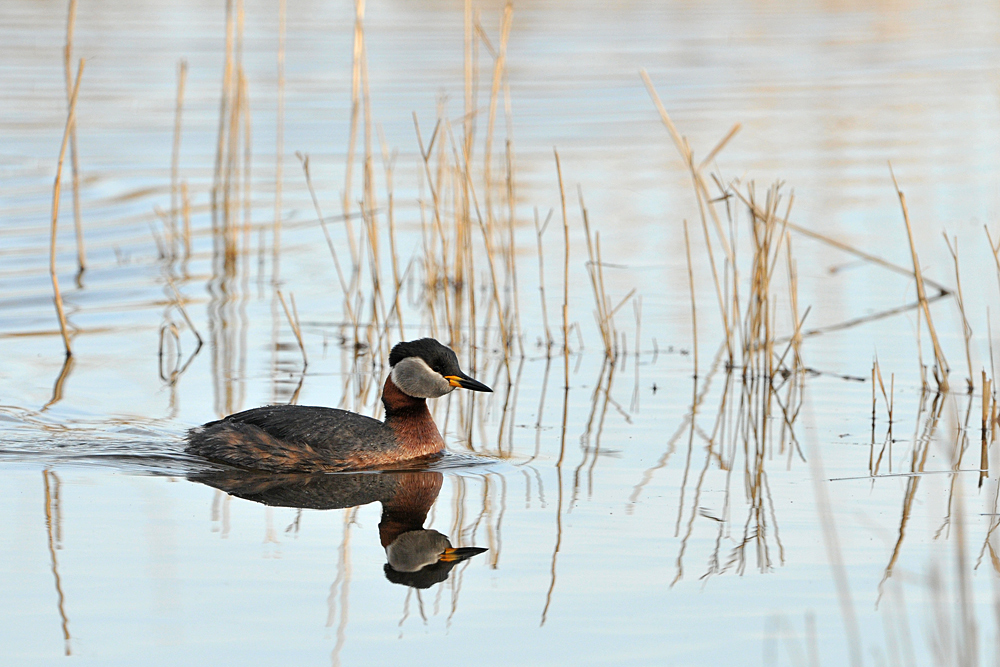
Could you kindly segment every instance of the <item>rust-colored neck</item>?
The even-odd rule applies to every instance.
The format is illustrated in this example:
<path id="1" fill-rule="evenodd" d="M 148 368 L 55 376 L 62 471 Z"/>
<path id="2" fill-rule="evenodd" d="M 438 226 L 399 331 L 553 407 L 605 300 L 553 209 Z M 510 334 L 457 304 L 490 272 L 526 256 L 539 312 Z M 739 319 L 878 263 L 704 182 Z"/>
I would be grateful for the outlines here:
<path id="1" fill-rule="evenodd" d="M 405 394 L 393 383 L 390 376 L 386 379 L 382 399 L 386 412 L 384 423 L 394 432 L 397 442 L 404 453 L 404 458 L 415 458 L 433 455 L 444 451 L 444 442 L 427 407 L 425 399 L 412 397 Z"/>

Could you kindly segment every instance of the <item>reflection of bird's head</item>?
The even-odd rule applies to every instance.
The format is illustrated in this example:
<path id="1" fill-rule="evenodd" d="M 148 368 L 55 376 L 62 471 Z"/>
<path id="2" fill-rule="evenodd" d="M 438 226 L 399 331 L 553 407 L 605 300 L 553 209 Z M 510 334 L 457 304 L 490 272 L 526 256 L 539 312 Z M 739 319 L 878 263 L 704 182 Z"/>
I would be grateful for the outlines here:
<path id="1" fill-rule="evenodd" d="M 386 547 L 387 563 L 385 567 L 385 575 L 390 581 L 418 588 L 427 588 L 446 579 L 450 571 L 457 563 L 483 552 L 488 549 L 476 547 L 453 548 L 446 536 L 435 530 L 420 529 L 403 533 Z"/>
<path id="2" fill-rule="evenodd" d="M 491 392 L 490 388 L 467 375 L 461 369 L 454 351 L 431 338 L 424 338 L 418 340 L 400 343 L 394 346 L 389 357 L 392 381 L 403 393 L 415 398 L 436 398 L 451 392 L 456 386 L 476 391 Z"/>

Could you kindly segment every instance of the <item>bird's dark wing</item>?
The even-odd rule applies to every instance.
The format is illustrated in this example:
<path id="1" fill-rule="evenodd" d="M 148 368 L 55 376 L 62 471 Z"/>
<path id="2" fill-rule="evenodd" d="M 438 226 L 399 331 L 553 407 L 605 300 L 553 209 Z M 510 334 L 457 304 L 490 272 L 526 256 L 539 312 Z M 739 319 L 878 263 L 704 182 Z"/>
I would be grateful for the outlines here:
<path id="1" fill-rule="evenodd" d="M 395 441 L 391 430 L 380 421 L 351 412 L 334 408 L 290 405 L 275 405 L 252 409 L 226 417 L 221 422 L 240 423 L 255 426 L 273 437 L 286 442 L 307 445 L 319 452 L 340 452 L 344 454 L 383 445 L 392 446 Z"/>

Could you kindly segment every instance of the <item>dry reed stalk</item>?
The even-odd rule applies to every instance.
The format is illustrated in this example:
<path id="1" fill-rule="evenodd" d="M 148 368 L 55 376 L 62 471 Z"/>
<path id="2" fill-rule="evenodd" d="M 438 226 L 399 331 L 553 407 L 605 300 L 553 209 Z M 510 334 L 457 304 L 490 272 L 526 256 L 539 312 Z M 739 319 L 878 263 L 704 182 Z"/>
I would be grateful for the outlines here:
<path id="1" fill-rule="evenodd" d="M 786 247 L 785 249 L 786 253 L 789 287 L 789 293 L 792 319 L 796 326 L 792 339 L 795 352 L 795 360 L 794 371 L 798 372 L 802 369 L 801 344 L 802 340 L 801 329 L 801 322 L 798 316 L 798 307 L 797 268 L 792 258 L 791 235 L 786 231 L 785 235 Z M 785 220 L 787 225 L 787 214 Z"/>
<path id="2" fill-rule="evenodd" d="M 775 368 L 779 371 L 784 367 L 784 361 L 790 351 L 794 350 L 794 342 L 797 337 L 801 338 L 801 331 L 805 321 L 811 311 L 812 306 L 808 306 L 803 314 L 801 318 L 795 324 L 792 335 L 786 338 L 787 342 L 785 349 L 775 364 Z M 801 365 L 797 367 L 793 365 L 793 369 L 787 372 L 791 375 L 802 371 Z"/>
<path id="3" fill-rule="evenodd" d="M 609 351 L 612 359 L 616 356 L 617 336 L 613 321 L 614 310 L 608 310 L 607 301 L 607 293 L 605 289 L 603 273 L 603 265 L 600 242 L 599 232 L 595 232 L 595 237 L 594 244 L 596 255 L 596 261 L 595 270 L 600 297 L 601 309 L 599 326 L 607 333 L 607 337 L 611 344 Z"/>
<path id="4" fill-rule="evenodd" d="M 997 244 L 994 244 L 988 228 L 985 224 L 984 226 L 984 230 L 987 236 L 992 254 L 996 263 L 997 271 L 998 284 L 1000 284 L 1000 238 L 998 238 Z"/>
<path id="5" fill-rule="evenodd" d="M 692 319 L 693 351 L 694 377 L 698 379 L 698 347 L 697 324 L 696 304 L 694 282 L 687 220 L 683 221 L 686 255 L 691 299 Z"/>
<path id="6" fill-rule="evenodd" d="M 483 159 L 483 177 L 486 187 L 484 200 L 488 218 L 492 219 L 491 185 L 492 181 L 492 150 L 498 98 L 499 98 L 501 80 L 506 67 L 506 54 L 512 19 L 513 5 L 509 0 L 505 5 L 501 25 L 499 49 L 496 54 L 495 59 L 489 106 L 485 147 Z"/>
<path id="7" fill-rule="evenodd" d="M 948 377 L 949 369 L 934 328 L 924 288 L 924 280 L 921 272 L 904 193 L 900 189 L 890 164 L 889 168 L 893 183 L 900 202 L 907 231 L 910 246 L 913 265 L 913 275 L 917 284 L 918 299 L 923 310 L 935 354 L 936 370 L 935 376 L 938 383 L 939 390 L 946 393 L 948 389 Z"/>
<path id="8" fill-rule="evenodd" d="M 243 167 L 243 238 L 244 242 L 242 256 L 247 259 L 250 255 L 250 238 L 252 207 L 251 195 L 252 191 L 252 144 L 251 106 L 249 94 L 249 83 L 242 68 L 240 73 L 241 105 L 243 109 L 243 154 L 244 158 Z M 245 272 L 245 278 L 249 278 L 249 268 Z M 249 290 L 245 290 L 243 294 L 247 294 Z"/>
<path id="9" fill-rule="evenodd" d="M 735 257 L 722 229 L 721 222 L 713 206 L 709 204 L 708 190 L 701 171 L 725 146 L 739 130 L 741 126 L 737 123 L 717 144 L 696 169 L 693 153 L 686 139 L 681 136 L 665 108 L 648 75 L 645 70 L 641 70 L 640 74 L 663 122 L 688 169 L 693 182 L 717 296 L 726 337 L 727 348 L 731 363 L 734 358 L 732 344 L 735 322 L 731 323 L 719 277 L 708 229 L 706 210 L 711 214 L 717 235 L 726 257 L 731 265 L 735 267 Z"/>
<path id="10" fill-rule="evenodd" d="M 544 269 L 542 236 L 552 217 L 553 210 L 550 210 L 543 224 L 540 225 L 537 206 L 534 211 L 534 220 L 536 232 L 537 247 L 539 271 L 539 285 L 541 309 L 545 334 L 545 344 L 547 353 L 546 357 L 550 357 L 550 351 L 554 342 L 549 325 L 547 314 L 545 291 Z"/>
<path id="11" fill-rule="evenodd" d="M 742 127 L 740 123 L 736 123 L 730 130 L 717 144 L 700 163 L 696 170 L 697 173 L 701 173 L 704 169 L 721 151 L 736 134 L 740 131 Z"/>
<path id="12" fill-rule="evenodd" d="M 216 154 L 213 176 L 213 186 L 212 190 L 213 210 L 217 204 L 218 192 L 221 183 L 224 157 L 227 120 L 229 116 L 229 106 L 233 88 L 233 46 L 235 27 L 233 0 L 226 0 L 226 19 L 225 54 L 224 67 L 217 137 Z"/>
<path id="13" fill-rule="evenodd" d="M 968 379 L 968 393 L 972 393 L 974 388 L 970 346 L 972 335 L 972 331 L 965 312 L 960 278 L 958 254 L 958 241 L 956 236 L 954 239 L 954 246 L 949 241 L 947 235 L 943 233 L 949 252 L 952 256 L 955 268 L 956 284 L 956 293 L 957 303 L 962 317 L 964 342 L 969 374 Z"/>
<path id="14" fill-rule="evenodd" d="M 183 232 L 185 255 L 185 259 L 189 258 L 191 254 L 191 209 L 188 191 L 188 186 L 187 181 L 182 181 L 181 186 L 182 216 L 183 218 Z"/>
<path id="15" fill-rule="evenodd" d="M 382 286 L 381 255 L 376 211 L 378 207 L 375 191 L 373 140 L 373 123 L 371 111 L 370 85 L 367 64 L 367 50 L 363 38 L 361 44 L 361 88 L 364 113 L 364 155 L 363 170 L 362 219 L 367 223 L 366 234 L 369 250 L 369 264 L 373 292 L 371 299 L 371 306 L 373 315 L 371 328 L 368 333 L 369 342 L 375 337 L 374 328 L 380 328 L 379 312 L 384 322 L 386 311 Z"/>
<path id="16" fill-rule="evenodd" d="M 633 305 L 635 318 L 635 350 L 634 354 L 636 358 L 636 372 L 638 378 L 638 360 L 641 354 L 640 342 L 642 298 L 639 294 L 633 301 Z"/>
<path id="17" fill-rule="evenodd" d="M 284 149 L 284 113 L 285 91 L 285 51 L 287 0 L 278 0 L 278 12 L 279 16 L 277 66 L 277 89 L 275 179 L 275 191 L 272 258 L 272 282 L 276 285 L 280 282 L 280 259 L 282 220 L 282 201 L 283 179 Z"/>
<path id="18" fill-rule="evenodd" d="M 987 436 L 990 414 L 991 380 L 987 379 L 986 371 L 982 370 L 981 374 L 982 378 L 982 413 L 980 475 L 979 480 L 979 487 L 981 487 L 984 479 L 988 478 L 988 447 Z"/>
<path id="19" fill-rule="evenodd" d="M 76 130 L 76 119 L 74 114 L 73 122 L 70 131 L 70 149 L 72 176 L 72 185 L 74 224 L 76 238 L 78 266 L 77 285 L 82 287 L 82 275 L 86 268 L 86 257 L 81 214 L 79 179 L 79 165 Z M 73 41 L 77 8 L 77 0 L 69 0 L 66 41 L 64 49 L 64 69 L 67 105 L 71 104 L 73 91 L 72 54 Z"/>
<path id="20" fill-rule="evenodd" d="M 61 173 L 69 139 L 76 115 L 76 105 L 78 97 L 80 83 L 85 63 L 85 59 L 80 59 L 70 99 L 68 114 L 57 165 L 55 180 L 53 190 L 53 198 L 51 222 L 50 255 L 50 276 L 54 292 L 54 299 L 60 324 L 60 329 L 66 352 L 67 357 L 72 356 L 68 327 L 56 270 L 56 251 L 58 218 L 61 189 Z"/>
<path id="21" fill-rule="evenodd" d="M 474 122 L 476 106 L 475 96 L 477 91 L 476 42 L 474 34 L 474 24 L 471 0 L 465 0 L 463 13 L 464 23 L 464 103 L 463 126 L 463 154 L 467 163 L 471 160 L 475 126 Z"/>
<path id="22" fill-rule="evenodd" d="M 350 222 L 352 191 L 353 164 L 355 155 L 361 99 L 360 95 L 362 56 L 364 45 L 364 28 L 365 0 L 355 0 L 355 20 L 352 56 L 351 113 L 350 131 L 345 172 L 345 181 L 343 197 L 343 213 L 345 217 L 348 240 L 354 272 L 351 283 L 354 284 L 354 276 L 359 269 L 360 258 L 357 246 L 354 239 L 353 227 Z"/>
<path id="23" fill-rule="evenodd" d="M 876 397 L 876 367 L 877 359 L 874 359 L 871 373 L 872 395 L 872 409 L 871 432 L 871 445 L 869 457 L 869 474 L 874 476 L 874 471 L 873 464 L 875 439 L 876 417 L 877 398 Z"/>
<path id="24" fill-rule="evenodd" d="M 316 214 L 333 260 L 344 298 L 344 306 L 350 322 L 355 329 L 358 325 L 357 318 L 351 304 L 351 293 L 346 282 L 333 241 L 330 235 L 314 188 L 312 184 L 309 166 L 309 156 L 301 153 L 296 153 L 300 160 L 309 192 L 311 196 Z"/>
<path id="25" fill-rule="evenodd" d="M 562 307 L 564 354 L 564 387 L 567 392 L 569 388 L 569 353 L 568 338 L 569 334 L 568 311 L 568 296 L 569 266 L 570 245 L 568 220 L 562 174 L 558 151 L 554 147 L 554 153 L 559 186 L 560 200 L 564 231 L 564 242 L 565 246 L 564 259 L 563 302 Z"/>
<path id="26" fill-rule="evenodd" d="M 462 161 L 449 123 L 445 127 L 451 149 L 452 161 L 446 172 L 450 178 L 453 232 L 452 253 L 449 261 L 449 255 L 442 256 L 442 264 L 446 280 L 450 276 L 453 283 L 445 293 L 445 301 L 452 300 L 451 307 L 447 311 L 448 317 L 449 341 L 452 346 L 460 346 L 462 339 L 462 326 L 467 298 L 469 309 L 468 316 L 472 323 L 476 323 L 475 302 L 475 289 L 472 281 L 473 273 L 466 271 L 472 266 L 469 262 L 470 249 L 469 234 L 469 195 L 467 174 L 462 171 Z M 470 353 L 474 353 L 476 348 L 475 325 L 470 327 L 472 344 L 469 348 Z M 440 147 L 439 160 L 445 160 L 444 142 Z"/>
<path id="27" fill-rule="evenodd" d="M 589 217 L 583 199 L 582 190 L 578 185 L 578 195 L 588 249 L 588 258 L 587 267 L 596 303 L 596 319 L 601 335 L 606 357 L 612 359 L 614 342 L 612 338 L 613 332 L 609 330 L 607 318 L 607 310 L 606 296 L 603 289 L 602 278 L 599 274 L 601 267 L 600 260 L 593 241 L 589 223 Z"/>
<path id="28" fill-rule="evenodd" d="M 303 370 L 307 369 L 308 363 L 307 356 L 302 337 L 300 325 L 297 312 L 295 309 L 294 295 L 289 295 L 292 302 L 292 310 L 290 311 L 281 291 L 282 290 L 276 290 L 277 295 L 284 310 L 286 317 L 295 336 L 303 359 Z"/>
<path id="29" fill-rule="evenodd" d="M 171 165 L 171 212 L 170 216 L 171 236 L 171 253 L 175 257 L 177 253 L 175 244 L 178 237 L 177 220 L 179 208 L 179 160 L 181 140 L 183 101 L 187 74 L 187 63 L 183 58 L 178 65 L 178 76 L 173 143 Z"/>
<path id="30" fill-rule="evenodd" d="M 244 95 L 243 85 L 245 80 L 242 71 L 242 67 L 238 65 L 234 75 L 235 80 L 233 97 L 227 127 L 227 149 L 224 175 L 223 198 L 223 236 L 225 244 L 225 259 L 227 266 L 235 268 L 238 253 L 237 234 L 234 211 L 237 201 L 236 191 L 239 187 L 239 164 L 240 132 Z"/>
<path id="31" fill-rule="evenodd" d="M 991 434 L 990 440 L 991 444 L 997 440 L 998 430 L 1000 427 L 1000 420 L 998 420 L 998 402 L 995 397 L 992 397 L 991 404 L 990 426 Z"/>
<path id="32" fill-rule="evenodd" d="M 890 389 L 888 393 L 886 392 L 880 367 L 876 357 L 875 368 L 880 388 L 886 404 L 888 419 L 888 428 L 887 437 L 890 443 L 892 442 L 894 400 L 894 372 L 890 377 Z"/>
<path id="33" fill-rule="evenodd" d="M 828 236 L 816 232 L 789 221 L 787 225 L 790 230 L 818 241 L 898 274 L 913 277 L 913 270 L 896 265 L 881 258 L 854 247 Z M 950 294 L 952 290 L 923 275 L 923 283 L 936 289 L 942 295 Z"/>
<path id="34" fill-rule="evenodd" d="M 515 198 L 514 174 L 512 150 L 512 142 L 508 139 L 506 143 L 506 194 L 508 206 L 508 215 L 507 224 L 508 236 L 507 259 L 507 271 L 511 281 L 513 292 L 513 306 L 514 328 L 520 356 L 524 358 L 523 335 L 520 316 L 520 299 L 517 275 L 517 265 L 515 239 Z M 515 386 L 515 399 L 517 390 Z"/>
<path id="35" fill-rule="evenodd" d="M 404 327 L 399 300 L 399 295 L 402 278 L 400 274 L 396 241 L 396 235 L 394 211 L 393 178 L 393 173 L 396 156 L 395 151 L 390 157 L 386 142 L 380 127 L 380 142 L 386 181 L 387 203 L 387 214 L 392 273 L 394 286 L 394 294 L 393 307 L 398 323 L 400 340 L 405 340 Z"/>
<path id="36" fill-rule="evenodd" d="M 448 242 L 445 235 L 442 217 L 440 192 L 441 188 L 441 175 L 444 164 L 443 158 L 438 160 L 438 174 L 437 185 L 431 170 L 430 158 L 439 134 L 442 121 L 439 119 L 425 148 L 416 113 L 413 113 L 414 126 L 424 166 L 424 172 L 432 198 L 433 221 L 432 234 L 438 242 L 431 241 L 430 246 L 440 245 L 442 264 L 433 260 L 435 251 L 425 252 L 424 262 L 427 281 L 425 288 L 429 310 L 434 313 L 434 298 L 438 291 L 437 286 L 443 280 L 447 286 L 447 279 L 441 277 L 447 275 L 447 258 L 449 254 Z M 450 329 L 452 320 L 450 298 L 443 298 L 445 309 L 445 317 Z M 443 156 L 443 141 L 437 142 L 439 147 L 439 155 Z M 432 318 L 434 329 L 438 319 Z"/>
<path id="37" fill-rule="evenodd" d="M 490 239 L 490 235 L 480 214 L 474 188 L 470 180 L 468 184 L 469 190 L 472 196 L 483 237 L 493 289 L 492 290 L 497 314 L 501 340 L 501 345 L 504 355 L 504 362 L 509 374 L 509 364 L 510 356 L 508 327 L 504 310 L 499 295 L 499 283 L 494 258 L 495 253 Z M 466 177 L 470 178 L 468 170 L 466 170 Z M 473 318 L 472 325 L 476 322 Z"/>

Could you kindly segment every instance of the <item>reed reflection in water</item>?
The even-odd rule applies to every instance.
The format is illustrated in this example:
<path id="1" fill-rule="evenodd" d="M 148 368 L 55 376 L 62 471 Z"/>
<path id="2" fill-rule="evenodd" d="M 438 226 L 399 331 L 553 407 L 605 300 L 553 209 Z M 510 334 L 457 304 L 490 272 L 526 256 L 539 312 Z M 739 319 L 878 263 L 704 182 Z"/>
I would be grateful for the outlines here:
<path id="1" fill-rule="evenodd" d="M 50 612 L 24 633 L 11 617 L 11 645 L 51 628 L 55 653 L 121 651 L 174 660 L 109 612 L 122 607 L 88 582 L 131 596 L 140 623 L 218 646 L 217 636 L 288 661 L 321 643 L 308 602 L 317 582 L 331 582 L 325 614 L 334 663 L 378 647 L 403 659 L 441 654 L 419 651 L 422 635 L 445 638 L 478 661 L 579 663 L 605 654 L 636 665 L 675 659 L 694 643 L 697 662 L 726 663 L 717 630 L 723 621 L 743 656 L 784 652 L 796 663 L 859 662 L 873 650 L 891 664 L 976 664 L 989 656 L 994 612 L 982 581 L 998 576 L 995 371 L 976 373 L 975 358 L 987 359 L 990 289 L 960 291 L 958 241 L 940 245 L 938 220 L 992 220 L 995 133 L 986 129 L 994 98 L 993 10 L 950 6 L 947 22 L 919 3 L 862 9 L 726 6 L 535 7 L 299 5 L 287 26 L 283 9 L 232 0 L 208 19 L 204 7 L 120 5 L 125 31 L 103 25 L 104 6 L 83 6 L 85 28 L 62 54 L 62 13 L 8 3 L 39 22 L 8 54 L 10 79 L 57 91 L 57 112 L 4 126 L 12 146 L 54 163 L 58 150 L 38 136 L 66 132 L 81 237 L 72 262 L 63 237 L 49 243 L 50 170 L 12 157 L 3 224 L 1 321 L 4 462 L 8 525 L 41 528 L 39 550 L 13 539 L 11 610 L 44 606 Z M 391 342 L 429 333 L 457 348 L 465 365 L 497 390 L 493 398 L 455 397 L 434 408 L 453 454 L 438 470 L 330 478 L 268 478 L 206 469 L 177 449 L 185 427 L 265 402 L 337 405 L 378 417 L 378 390 Z M 445 549 L 435 525 L 462 549 L 489 548 L 479 559 L 430 563 L 420 584 L 446 577 L 429 598 L 408 587 L 397 619 L 384 623 L 385 568 L 373 586 L 363 573 L 403 536 Z M 997 245 L 957 223 L 966 285 L 991 285 Z M 63 282 L 71 357 L 62 357 L 45 259 L 78 276 Z M 187 591 L 195 605 L 167 612 L 137 592 L 149 580 Z M 24 465 L 42 467 L 45 513 L 17 508 Z M 171 51 L 158 41 L 161 16 L 202 25 L 205 34 Z M 76 56 L 87 56 L 76 133 L 63 91 Z M 165 543 L 177 549 L 186 571 L 131 568 Z M 122 114 L 139 78 L 158 113 Z M 168 508 L 191 530 L 171 537 L 158 510 Z M 381 500 L 379 547 L 363 526 Z M 220 490 L 212 499 L 168 476 L 183 476 Z M 201 510 L 212 511 L 212 543 L 199 541 Z M 21 588 L 21 576 L 40 563 L 44 580 Z M 913 600 L 926 600 L 930 621 L 915 618 Z M 414 584 L 412 563 L 388 569 Z M 663 150 L 672 140 L 680 156 L 664 166 Z M 900 180 L 893 189 L 884 158 L 896 163 Z M 59 45 L 39 38 L 59 23 Z M 22 495 L 38 497 L 37 470 Z M 784 63 L 811 63 L 807 78 Z M 291 67 L 285 82 L 285 27 Z M 433 61 L 419 77 L 408 66 Z"/>

